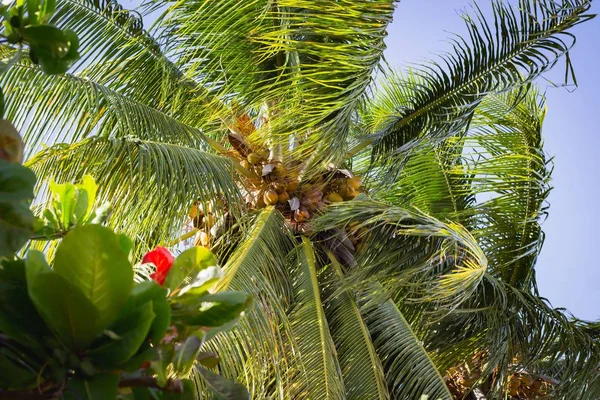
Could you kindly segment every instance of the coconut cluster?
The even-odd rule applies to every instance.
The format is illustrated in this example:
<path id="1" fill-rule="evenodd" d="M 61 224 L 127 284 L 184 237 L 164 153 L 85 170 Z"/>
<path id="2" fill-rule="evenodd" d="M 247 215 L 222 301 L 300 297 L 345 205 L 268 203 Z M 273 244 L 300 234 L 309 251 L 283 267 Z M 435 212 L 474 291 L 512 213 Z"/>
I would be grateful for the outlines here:
<path id="1" fill-rule="evenodd" d="M 485 393 L 488 393 L 490 389 L 490 381 L 480 382 L 479 380 L 481 376 L 486 357 L 485 353 L 479 353 L 473 357 L 471 361 L 459 366 L 448 369 L 445 380 L 454 398 L 459 399 L 465 398 L 467 394 L 477 387 Z M 552 382 L 549 382 L 542 377 L 536 377 L 523 370 L 510 375 L 505 389 L 509 396 L 514 399 L 538 399 L 545 398 L 551 390 L 553 386 Z M 517 365 L 519 360 L 514 360 Z"/>

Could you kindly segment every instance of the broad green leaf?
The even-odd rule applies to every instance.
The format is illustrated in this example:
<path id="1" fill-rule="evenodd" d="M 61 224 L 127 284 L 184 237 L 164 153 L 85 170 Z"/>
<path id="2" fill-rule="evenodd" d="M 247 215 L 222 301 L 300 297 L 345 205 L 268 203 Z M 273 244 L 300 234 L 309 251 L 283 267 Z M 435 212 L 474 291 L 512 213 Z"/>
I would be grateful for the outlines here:
<path id="1" fill-rule="evenodd" d="M 198 354 L 203 341 L 198 336 L 192 335 L 187 338 L 184 343 L 175 348 L 175 353 L 172 362 L 173 362 L 173 366 L 176 372 L 184 376 L 188 374 Z"/>
<path id="2" fill-rule="evenodd" d="M 51 330 L 55 332 L 58 338 L 67 346 L 78 350 L 88 346 L 102 330 L 97 328 L 97 322 L 99 315 L 98 311 L 94 306 L 78 288 L 70 283 L 63 277 L 52 271 L 44 271 L 42 267 L 28 258 L 26 265 L 27 282 L 29 295 L 38 312 Z"/>
<path id="3" fill-rule="evenodd" d="M 118 236 L 108 228 L 97 225 L 87 225 L 78 227 L 68 233 L 56 251 L 54 266 L 55 271 L 79 289 L 91 302 L 95 306 L 99 313 L 96 325 L 101 331 L 117 319 L 121 308 L 125 303 L 131 292 L 133 284 L 133 270 L 127 255 L 120 246 Z"/>
<path id="4" fill-rule="evenodd" d="M 144 304 L 129 312 L 122 315 L 120 319 L 113 325 L 109 329 L 116 338 L 103 337 L 98 344 L 94 344 L 90 354 L 95 363 L 107 367 L 113 367 L 124 363 L 137 353 L 147 336 L 154 317 L 152 301 L 149 301 Z"/>
<path id="5" fill-rule="evenodd" d="M 119 365 L 119 368 L 127 372 L 134 372 L 139 370 L 141 365 L 145 362 L 155 361 L 159 359 L 159 355 L 157 347 L 151 347 L 149 343 L 144 343 L 140 349 L 139 349 L 137 354 L 132 357 L 126 362 Z"/>
<path id="6" fill-rule="evenodd" d="M 210 250 L 203 247 L 193 247 L 180 254 L 175 260 L 166 278 L 164 286 L 168 288 L 172 291 L 180 287 L 191 275 L 209 267 L 217 265 L 217 260 Z"/>
<path id="7" fill-rule="evenodd" d="M 77 186 L 79 193 L 80 199 L 78 199 L 78 207 L 84 208 L 81 211 L 77 210 L 76 213 L 78 223 L 81 223 L 92 213 L 96 197 L 97 191 L 97 185 L 93 177 L 89 175 L 85 175 L 82 180 L 82 183 L 78 184 Z M 85 202 L 82 201 L 81 198 L 85 198 Z M 85 196 L 82 196 L 82 193 L 85 193 Z"/>
<path id="8" fill-rule="evenodd" d="M 77 204 L 78 194 L 77 187 L 69 182 L 61 184 L 51 181 L 50 184 L 50 190 L 53 196 L 55 208 L 55 212 L 57 212 L 60 224 L 64 229 L 68 229 L 75 221 L 75 209 Z"/>
<path id="9" fill-rule="evenodd" d="M 203 367 L 195 366 L 196 370 L 207 384 L 214 394 L 217 399 L 228 400 L 237 400 L 250 399 L 250 394 L 244 386 L 236 382 L 227 379 Z"/>
<path id="10" fill-rule="evenodd" d="M 212 286 L 223 277 L 223 273 L 220 267 L 216 266 L 210 266 L 200 271 L 196 276 L 191 283 L 185 286 L 180 290 L 179 295 L 187 293 L 198 295 L 204 294 Z"/>
<path id="11" fill-rule="evenodd" d="M 145 281 L 134 286 L 131 295 L 122 309 L 121 313 L 126 313 L 149 301 L 153 303 L 153 310 L 155 317 L 153 321 L 148 335 L 152 342 L 159 343 L 164 336 L 170 324 L 171 316 L 171 310 L 167 298 L 167 289 L 160 286 L 153 281 Z"/>
<path id="12" fill-rule="evenodd" d="M 174 321 L 194 326 L 217 327 L 236 319 L 248 308 L 251 303 L 251 297 L 245 293 L 234 291 L 206 295 L 199 297 L 185 295 L 178 298 L 182 301 L 173 306 L 172 317 Z"/>
<path id="13" fill-rule="evenodd" d="M 9 257 L 18 251 L 26 242 L 33 233 L 34 218 L 29 208 L 33 197 L 33 189 L 36 180 L 35 176 L 31 170 L 19 164 L 13 163 L 0 159 L 0 257 Z"/>
<path id="14" fill-rule="evenodd" d="M 217 353 L 207 352 L 199 352 L 196 358 L 197 362 L 203 366 L 209 368 L 213 368 L 217 366 L 220 362 L 221 361 L 219 356 Z"/>
<path id="15" fill-rule="evenodd" d="M 10 257 L 16 253 L 27 241 L 33 233 L 34 217 L 30 210 L 28 201 L 16 202 L 5 202 L 0 199 L 0 257 Z"/>
<path id="16" fill-rule="evenodd" d="M 102 374 L 87 378 L 76 378 L 68 381 L 63 400 L 101 400 L 116 399 L 119 380 L 119 375 L 115 374 Z"/>
<path id="17" fill-rule="evenodd" d="M 123 234 L 118 234 L 117 237 L 119 245 L 125 254 L 127 254 L 128 258 L 130 262 L 130 264 L 133 260 L 134 243 L 133 242 L 127 235 Z"/>
<path id="18" fill-rule="evenodd" d="M 28 168 L 16 163 L 11 163 L 0 158 L 0 201 L 6 202 L 11 201 L 31 200 L 34 196 L 33 191 L 36 180 L 35 174 Z"/>
<path id="19" fill-rule="evenodd" d="M 27 9 L 29 17 L 29 24 L 34 25 L 38 24 L 39 18 L 40 9 L 41 1 L 39 0 L 27 0 Z"/>
<path id="20" fill-rule="evenodd" d="M 25 274 L 25 264 L 22 260 L 16 261 L 10 261 L 6 260 L 0 263 L 0 331 L 19 343 L 29 346 L 38 346 L 42 339 L 52 335 L 41 318 L 29 297 L 27 289 L 27 284 Z M 34 253 L 33 249 L 29 254 Z"/>

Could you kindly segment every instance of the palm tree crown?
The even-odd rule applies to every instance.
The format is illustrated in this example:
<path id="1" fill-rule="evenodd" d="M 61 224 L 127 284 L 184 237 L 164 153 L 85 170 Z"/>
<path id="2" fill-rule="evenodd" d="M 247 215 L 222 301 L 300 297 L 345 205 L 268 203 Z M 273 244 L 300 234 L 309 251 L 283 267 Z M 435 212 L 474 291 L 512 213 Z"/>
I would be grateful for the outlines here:
<path id="1" fill-rule="evenodd" d="M 176 243 L 191 236 L 217 253 L 227 275 L 221 286 L 254 294 L 256 306 L 234 331 L 218 336 L 212 344 L 221 357 L 220 372 L 248 386 L 254 398 L 359 399 L 449 399 L 473 391 L 495 397 L 533 398 L 551 392 L 558 398 L 592 399 L 600 396 L 600 356 L 597 324 L 581 321 L 551 307 L 537 292 L 534 267 L 544 239 L 539 220 L 546 214 L 551 168 L 542 146 L 541 128 L 546 110 L 543 98 L 530 83 L 566 55 L 575 40 L 570 28 L 591 18 L 591 0 L 520 0 L 515 4 L 493 0 L 491 16 L 476 8 L 464 17 L 469 35 L 452 39 L 453 51 L 403 74 L 383 68 L 384 39 L 397 3 L 392 0 L 147 0 L 138 10 L 157 19 L 149 33 L 137 11 L 126 11 L 115 0 L 61 0 L 52 23 L 79 33 L 82 58 L 68 75 L 48 76 L 24 60 L 1 78 L 8 100 L 5 116 L 23 130 L 30 164 L 41 179 L 76 180 L 85 174 L 94 175 L 101 189 L 98 197 L 113 204 L 112 226 L 136 238 L 139 254 L 155 244 Z"/>

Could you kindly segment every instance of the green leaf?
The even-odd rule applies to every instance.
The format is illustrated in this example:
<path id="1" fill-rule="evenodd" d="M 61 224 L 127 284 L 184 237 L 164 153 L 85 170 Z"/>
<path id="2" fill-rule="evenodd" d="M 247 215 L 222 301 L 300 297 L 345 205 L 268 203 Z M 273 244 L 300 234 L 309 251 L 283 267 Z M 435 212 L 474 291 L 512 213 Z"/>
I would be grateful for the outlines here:
<path id="1" fill-rule="evenodd" d="M 96 364 L 107 367 L 113 367 L 125 363 L 136 354 L 147 337 L 150 327 L 155 316 L 153 312 L 152 302 L 148 301 L 134 310 L 123 315 L 110 329 L 114 335 L 119 336 L 115 340 L 108 337 L 103 337 L 98 344 L 94 344 L 90 355 Z"/>
<path id="2" fill-rule="evenodd" d="M 173 356 L 174 350 L 172 345 L 165 345 L 161 346 L 158 360 L 151 362 L 151 367 L 156 375 L 157 383 L 160 387 L 164 387 L 166 385 L 168 377 L 168 368 L 171 362 Z"/>
<path id="3" fill-rule="evenodd" d="M 23 260 L 15 261 L 10 261 L 6 260 L 0 263 L 0 331 L 19 343 L 29 346 L 38 346 L 42 339 L 51 335 L 51 334 L 30 299 L 27 290 L 27 284 L 25 276 L 25 264 Z M 31 250 L 29 254 L 31 255 L 35 252 Z"/>
<path id="4" fill-rule="evenodd" d="M 234 400 L 250 399 L 250 394 L 244 386 L 236 382 L 226 379 L 219 375 L 203 367 L 195 366 L 196 370 L 208 385 L 218 399 L 229 400 L 229 399 Z"/>
<path id="5" fill-rule="evenodd" d="M 139 349 L 137 354 L 132 357 L 126 362 L 119 365 L 119 368 L 127 372 L 131 372 L 132 373 L 139 370 L 141 365 L 145 362 L 150 361 L 154 361 L 159 359 L 159 354 L 156 347 L 150 347 L 149 343 L 144 343 L 140 349 Z"/>
<path id="6" fill-rule="evenodd" d="M 26 242 L 33 232 L 34 218 L 29 208 L 33 195 L 33 189 L 36 180 L 35 176 L 31 170 L 19 164 L 13 163 L 0 159 L 0 257 L 10 257 L 20 249 Z"/>
<path id="7" fill-rule="evenodd" d="M 14 362 L 4 354 L 0 354 L 0 386 L 4 389 L 19 389 L 27 387 L 34 384 L 38 375 L 37 371 L 26 369 Z"/>
<path id="8" fill-rule="evenodd" d="M 173 358 L 173 366 L 176 372 L 182 375 L 187 375 L 192 367 L 201 347 L 203 340 L 197 336 L 193 335 L 187 338 L 184 343 L 175 348 L 175 354 Z"/>
<path id="9" fill-rule="evenodd" d="M 221 361 L 219 356 L 217 353 L 205 352 L 199 352 L 196 358 L 197 362 L 203 366 L 209 368 L 215 368 L 220 362 Z"/>
<path id="10" fill-rule="evenodd" d="M 170 306 L 167 300 L 167 289 L 163 288 L 153 281 L 145 281 L 134 286 L 131 294 L 123 308 L 122 313 L 126 313 L 149 301 L 153 303 L 153 310 L 155 317 L 153 321 L 148 335 L 152 342 L 159 343 L 164 336 L 170 324 L 171 316 L 171 311 Z"/>
<path id="11" fill-rule="evenodd" d="M 38 24 L 38 17 L 40 10 L 40 0 L 27 0 L 27 9 L 29 17 L 29 24 L 34 25 Z"/>
<path id="12" fill-rule="evenodd" d="M 182 294 L 188 293 L 196 295 L 200 295 L 206 293 L 211 286 L 212 286 L 223 277 L 223 273 L 220 267 L 216 266 L 211 266 L 204 269 L 199 272 L 191 283 L 185 286 L 180 290 L 179 295 L 184 295 Z"/>
<path id="13" fill-rule="evenodd" d="M 52 180 L 49 187 L 53 197 L 53 202 L 55 210 L 59 218 L 59 222 L 63 229 L 67 229 L 71 226 L 75 219 L 74 217 L 76 206 L 78 202 L 78 192 L 76 186 L 69 182 L 58 184 Z"/>
<path id="14" fill-rule="evenodd" d="M 91 302 L 98 310 L 98 319 L 95 325 L 101 330 L 105 328 L 118 318 L 119 312 L 129 296 L 133 285 L 133 270 L 126 254 L 121 247 L 117 236 L 108 228 L 97 225 L 87 225 L 76 228 L 66 235 L 56 252 L 54 267 L 56 272 L 78 288 Z"/>
<path id="15" fill-rule="evenodd" d="M 250 296 L 245 293 L 236 291 L 230 291 L 206 295 L 199 297 L 188 295 L 180 296 L 181 301 L 172 306 L 172 317 L 174 321 L 194 326 L 217 327 L 236 319 L 248 308 L 252 301 Z"/>
<path id="16" fill-rule="evenodd" d="M 193 247 L 193 248 L 186 250 L 177 257 L 166 278 L 164 286 L 168 288 L 172 291 L 180 287 L 189 276 L 209 267 L 217 265 L 217 260 L 210 250 L 203 247 Z"/>
<path id="17" fill-rule="evenodd" d="M 33 190 L 36 180 L 35 174 L 28 168 L 16 163 L 11 163 L 0 158 L 0 199 L 3 201 L 13 201 L 30 200 L 34 198 Z"/>
<path id="18" fill-rule="evenodd" d="M 69 381 L 63 399 L 66 400 L 101 400 L 116 399 L 119 380 L 119 376 L 115 374 L 105 374 L 87 378 L 76 378 Z"/>
<path id="19" fill-rule="evenodd" d="M 98 311 L 80 290 L 55 272 L 46 270 L 45 265 L 40 265 L 37 257 L 27 257 L 26 264 L 26 271 L 28 291 L 30 297 L 37 310 L 48 326 L 66 346 L 79 350 L 88 346 L 102 330 L 97 328 Z"/>

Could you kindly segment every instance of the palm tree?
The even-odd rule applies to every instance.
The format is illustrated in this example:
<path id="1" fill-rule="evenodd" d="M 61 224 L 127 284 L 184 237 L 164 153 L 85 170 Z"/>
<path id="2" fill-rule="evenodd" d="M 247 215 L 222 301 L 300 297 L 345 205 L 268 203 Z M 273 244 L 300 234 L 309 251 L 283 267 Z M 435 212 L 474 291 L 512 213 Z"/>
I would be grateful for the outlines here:
<path id="1" fill-rule="evenodd" d="M 545 215 L 551 168 L 542 146 L 543 98 L 530 83 L 567 54 L 575 39 L 570 28 L 591 18 L 591 0 L 522 0 L 515 6 L 494 0 L 488 17 L 476 7 L 464 16 L 469 35 L 452 39 L 453 51 L 403 74 L 383 68 L 384 39 L 395 8 L 394 0 L 147 0 L 139 10 L 156 23 L 149 32 L 143 29 L 143 17 L 111 0 L 62 0 L 52 22 L 79 33 L 82 57 L 69 74 L 48 77 L 26 60 L 15 66 L 0 81 L 7 97 L 6 117 L 20 127 L 28 147 L 29 164 L 41 179 L 74 180 L 91 173 L 101 186 L 100 198 L 113 204 L 112 226 L 136 238 L 139 253 L 158 244 L 183 245 L 192 236 L 217 252 L 227 274 L 222 286 L 254 294 L 255 307 L 233 332 L 217 337 L 213 345 L 221 356 L 220 373 L 247 385 L 254 398 L 359 399 L 448 399 L 453 396 L 532 397 L 551 391 L 556 398 L 589 399 L 600 397 L 599 325 L 579 320 L 551 306 L 537 291 L 534 266 L 544 240 L 539 221 Z"/>

